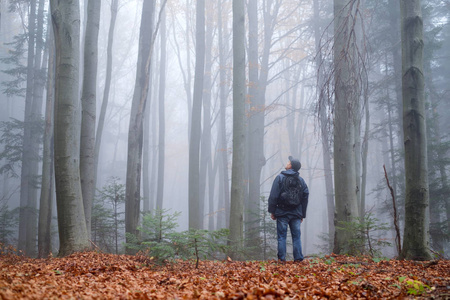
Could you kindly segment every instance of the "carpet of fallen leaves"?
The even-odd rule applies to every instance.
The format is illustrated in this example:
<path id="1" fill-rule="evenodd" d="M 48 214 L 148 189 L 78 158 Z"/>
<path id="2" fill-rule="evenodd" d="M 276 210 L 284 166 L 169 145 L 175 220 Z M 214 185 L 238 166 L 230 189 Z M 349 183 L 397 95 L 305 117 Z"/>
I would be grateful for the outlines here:
<path id="1" fill-rule="evenodd" d="M 358 299 L 400 299 L 415 298 L 450 299 L 450 260 L 425 262 L 399 261 L 395 260 L 375 262 L 369 259 L 356 258 L 345 256 L 329 256 L 321 258 L 309 258 L 300 263 L 288 262 L 280 265 L 275 261 L 232 261 L 228 259 L 221 261 L 201 261 L 197 270 L 193 261 L 179 261 L 164 265 L 155 265 L 145 257 L 84 252 L 61 258 L 33 259 L 12 255 L 0 255 L 0 299 L 190 299 Z"/>

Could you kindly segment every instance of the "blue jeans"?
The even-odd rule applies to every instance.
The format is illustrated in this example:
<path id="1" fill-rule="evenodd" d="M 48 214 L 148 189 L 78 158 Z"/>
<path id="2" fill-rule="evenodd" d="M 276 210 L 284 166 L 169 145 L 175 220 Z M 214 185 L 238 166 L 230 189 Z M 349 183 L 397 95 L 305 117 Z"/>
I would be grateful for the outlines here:
<path id="1" fill-rule="evenodd" d="M 286 261 L 286 247 L 287 229 L 288 224 L 291 232 L 293 247 L 293 251 L 294 261 L 302 261 L 304 257 L 303 258 L 301 243 L 301 230 L 300 232 L 301 219 L 296 216 L 290 215 L 285 216 L 277 217 L 277 229 L 278 251 L 278 259 L 282 261 Z"/>

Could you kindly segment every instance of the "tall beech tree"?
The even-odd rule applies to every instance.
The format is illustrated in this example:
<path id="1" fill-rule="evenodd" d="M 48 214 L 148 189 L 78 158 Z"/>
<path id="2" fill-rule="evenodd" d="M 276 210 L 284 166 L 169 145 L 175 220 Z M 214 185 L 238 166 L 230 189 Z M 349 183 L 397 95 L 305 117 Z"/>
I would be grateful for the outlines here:
<path id="1" fill-rule="evenodd" d="M 151 54 L 154 23 L 155 1 L 149 0 L 144 0 L 142 11 L 137 65 L 135 85 L 131 108 L 128 135 L 128 149 L 127 162 L 126 185 L 125 222 L 125 231 L 136 236 L 139 234 L 137 229 L 139 221 L 141 195 L 140 197 L 141 181 L 142 153 L 143 145 L 143 127 L 144 113 L 147 101 L 150 81 L 150 74 Z"/>
<path id="2" fill-rule="evenodd" d="M 405 219 L 403 247 L 399 258 L 417 260 L 431 260 L 429 249 L 429 216 L 427 216 L 429 207 L 429 196 L 427 154 L 426 122 L 423 67 L 423 23 L 420 0 L 400 0 L 401 22 L 402 62 L 403 122 L 404 141 L 405 151 L 405 176 L 406 180 L 405 193 Z"/>
<path id="3" fill-rule="evenodd" d="M 49 23 L 47 45 L 49 48 L 47 82 L 46 87 L 47 91 L 45 109 L 45 123 L 43 144 L 42 178 L 39 211 L 38 236 L 38 258 L 47 258 L 51 253 L 51 228 L 52 210 L 54 187 L 54 175 L 53 142 L 54 119 L 53 115 L 54 105 L 54 92 L 53 88 L 54 78 L 55 52 L 54 45 L 53 32 L 51 26 L 51 17 L 49 14 Z"/>
<path id="4" fill-rule="evenodd" d="M 214 205 L 214 198 L 213 200 L 215 178 L 216 172 L 213 171 L 212 152 L 212 139 L 211 134 L 212 120 L 211 116 L 212 110 L 212 95 L 213 87 L 212 83 L 213 77 L 213 59 L 212 54 L 213 46 L 213 31 L 214 21 L 213 14 L 214 6 L 213 2 L 207 2 L 205 7 L 206 11 L 206 19 L 205 23 L 206 27 L 205 36 L 205 56 L 204 83 L 202 105 L 203 103 L 203 123 L 200 152 L 201 153 L 200 166 L 200 191 L 201 211 L 205 216 L 206 212 L 206 203 L 208 203 L 208 228 L 213 227 Z"/>
<path id="5" fill-rule="evenodd" d="M 335 94 L 334 147 L 334 172 L 336 213 L 335 224 L 339 226 L 341 222 L 351 222 L 358 216 L 357 199 L 358 190 L 356 160 L 356 137 L 355 114 L 358 114 L 359 85 L 355 63 L 357 59 L 354 26 L 357 16 L 355 3 L 359 0 L 334 0 L 334 84 Z M 352 237 L 352 232 L 336 227 L 334 241 L 334 253 L 352 253 L 353 249 L 349 249 L 349 241 Z"/>
<path id="6" fill-rule="evenodd" d="M 166 56 L 167 46 L 166 12 L 164 8 L 161 13 L 161 17 L 160 40 L 161 44 L 160 53 L 160 65 L 159 88 L 158 118 L 159 122 L 158 141 L 158 163 L 157 170 L 158 168 L 157 182 L 156 205 L 157 208 L 162 209 L 163 207 L 164 184 L 165 164 L 165 124 L 166 120 L 165 115 L 165 104 L 166 82 L 166 66 L 167 54 Z"/>
<path id="7" fill-rule="evenodd" d="M 82 94 L 81 98 L 82 110 L 80 153 L 80 167 L 81 183 L 87 231 L 90 237 L 91 225 L 91 214 L 93 202 L 95 195 L 96 174 L 95 161 L 95 135 L 96 113 L 97 66 L 98 56 L 98 38 L 100 18 L 101 1 L 95 0 L 89 0 L 87 4 L 87 19 L 85 36 L 83 77 Z"/>
<path id="8" fill-rule="evenodd" d="M 203 228 L 203 214 L 201 213 L 200 196 L 200 150 L 201 128 L 201 114 L 202 108 L 203 86 L 205 62 L 205 0 L 197 0 L 196 5 L 196 58 L 192 109 L 191 128 L 189 139 L 189 193 L 188 197 L 189 205 L 189 228 L 199 229 Z"/>
<path id="9" fill-rule="evenodd" d="M 55 173 L 55 180 L 60 246 L 59 255 L 64 256 L 73 252 L 85 250 L 89 247 L 88 237 L 84 213 L 81 187 L 79 163 L 80 155 L 80 150 L 79 72 L 80 46 L 80 13 L 78 0 L 65 1 L 51 0 L 50 4 L 56 49 L 55 74 L 54 145 Z"/>
<path id="10" fill-rule="evenodd" d="M 31 126 L 29 133 L 31 133 L 30 140 L 23 143 L 28 145 L 26 147 L 32 154 L 30 173 L 31 182 L 28 203 L 29 214 L 27 218 L 27 253 L 31 256 L 36 256 L 37 242 L 36 238 L 38 234 L 38 197 L 39 187 L 36 179 L 39 178 L 39 163 L 40 159 L 39 155 L 40 151 L 42 133 L 40 124 L 42 121 L 42 115 L 43 97 L 45 85 L 45 77 L 48 52 L 44 40 L 44 10 L 45 0 L 39 0 L 37 3 L 36 28 L 35 44 L 33 85 L 31 114 L 26 126 Z"/>
<path id="11" fill-rule="evenodd" d="M 238 258 L 238 254 L 234 251 L 242 247 L 243 237 L 243 211 L 246 185 L 244 168 L 245 160 L 245 98 L 246 94 L 245 61 L 245 11 L 244 0 L 233 0 L 233 144 L 232 167 L 230 215 L 230 225 L 229 244 L 232 248 L 230 255 L 234 258 Z"/>
<path id="12" fill-rule="evenodd" d="M 249 247 L 258 243 L 258 236 L 254 233 L 259 227 L 258 220 L 260 216 L 254 212 L 259 212 L 260 196 L 260 180 L 262 167 L 265 163 L 264 150 L 264 134 L 265 96 L 264 98 L 265 87 L 259 86 L 259 69 L 262 67 L 259 62 L 258 46 L 259 42 L 258 37 L 258 0 L 249 0 L 247 8 L 248 21 L 249 25 L 248 40 L 248 68 L 249 78 L 248 97 L 249 107 L 247 115 L 248 117 L 248 133 L 247 137 L 248 141 L 248 154 L 247 158 L 248 164 L 248 197 L 245 209 L 246 235 L 248 235 L 246 242 Z M 261 72 L 267 76 L 268 70 L 265 69 Z M 262 86 L 267 82 L 261 82 Z"/>
<path id="13" fill-rule="evenodd" d="M 101 106 L 95 138 L 94 162 L 95 174 L 95 182 L 97 182 L 98 172 L 99 156 L 104 126 L 105 122 L 106 112 L 108 106 L 110 90 L 111 86 L 112 74 L 112 65 L 113 55 L 112 51 L 114 38 L 114 31 L 116 23 L 117 17 L 118 8 L 119 0 L 112 0 L 110 9 L 111 15 L 109 26 L 108 37 L 107 52 L 106 67 L 105 82 L 102 101 Z"/>
<path id="14" fill-rule="evenodd" d="M 228 228 L 229 217 L 230 197 L 229 183 L 228 160 L 226 125 L 227 91 L 227 81 L 228 75 L 226 70 L 227 54 L 229 49 L 228 42 L 227 20 L 223 17 L 229 14 L 224 13 L 223 3 L 222 0 L 219 4 L 218 13 L 218 24 L 219 64 L 220 68 L 219 73 L 220 84 L 219 91 L 220 106 L 217 150 L 219 158 L 219 197 L 218 208 L 222 211 L 218 214 L 217 221 L 217 228 Z"/>
<path id="15" fill-rule="evenodd" d="M 34 76 L 35 45 L 36 23 L 36 0 L 32 0 L 29 4 L 30 8 L 28 18 L 28 48 L 27 61 L 26 84 L 24 123 L 24 128 L 22 158 L 20 200 L 19 223 L 18 248 L 23 251 L 27 255 L 33 255 L 33 246 L 34 238 L 29 230 L 29 223 L 33 223 L 35 211 L 32 211 L 36 208 L 33 204 L 35 198 L 36 191 L 33 185 L 33 175 L 34 155 L 32 145 L 33 128 L 35 128 L 32 123 L 32 116 Z"/>

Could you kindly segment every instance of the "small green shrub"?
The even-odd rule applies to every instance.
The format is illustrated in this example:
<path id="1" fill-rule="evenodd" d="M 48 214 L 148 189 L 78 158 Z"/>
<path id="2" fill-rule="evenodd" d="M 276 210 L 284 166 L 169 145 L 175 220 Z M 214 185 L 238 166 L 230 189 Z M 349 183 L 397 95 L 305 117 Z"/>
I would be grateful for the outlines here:
<path id="1" fill-rule="evenodd" d="M 131 249 L 137 250 L 149 256 L 154 260 L 159 263 L 172 260 L 177 258 L 184 259 L 195 259 L 197 268 L 201 258 L 215 258 L 216 254 L 222 254 L 227 252 L 226 239 L 229 233 L 228 229 L 223 229 L 215 231 L 192 229 L 181 232 L 175 232 L 178 225 L 176 221 L 180 213 L 176 212 L 172 214 L 168 214 L 168 210 L 157 209 L 152 212 L 148 213 L 143 216 L 142 226 L 137 228 L 140 232 L 140 238 L 127 233 L 128 242 L 125 246 Z"/>
<path id="2" fill-rule="evenodd" d="M 411 295 L 421 295 L 431 289 L 429 286 L 420 281 L 410 279 L 406 280 L 406 277 L 399 277 L 399 279 L 398 279 L 400 283 L 405 283 L 405 285 L 407 289 L 407 293 Z"/>

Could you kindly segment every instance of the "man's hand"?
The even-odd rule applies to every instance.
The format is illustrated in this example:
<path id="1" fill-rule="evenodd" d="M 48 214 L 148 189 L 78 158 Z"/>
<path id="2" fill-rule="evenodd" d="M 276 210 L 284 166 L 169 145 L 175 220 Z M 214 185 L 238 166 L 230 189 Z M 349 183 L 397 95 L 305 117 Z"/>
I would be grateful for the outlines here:
<path id="1" fill-rule="evenodd" d="M 276 218 L 274 214 L 272 212 L 271 214 L 271 218 L 272 220 L 276 220 Z"/>

